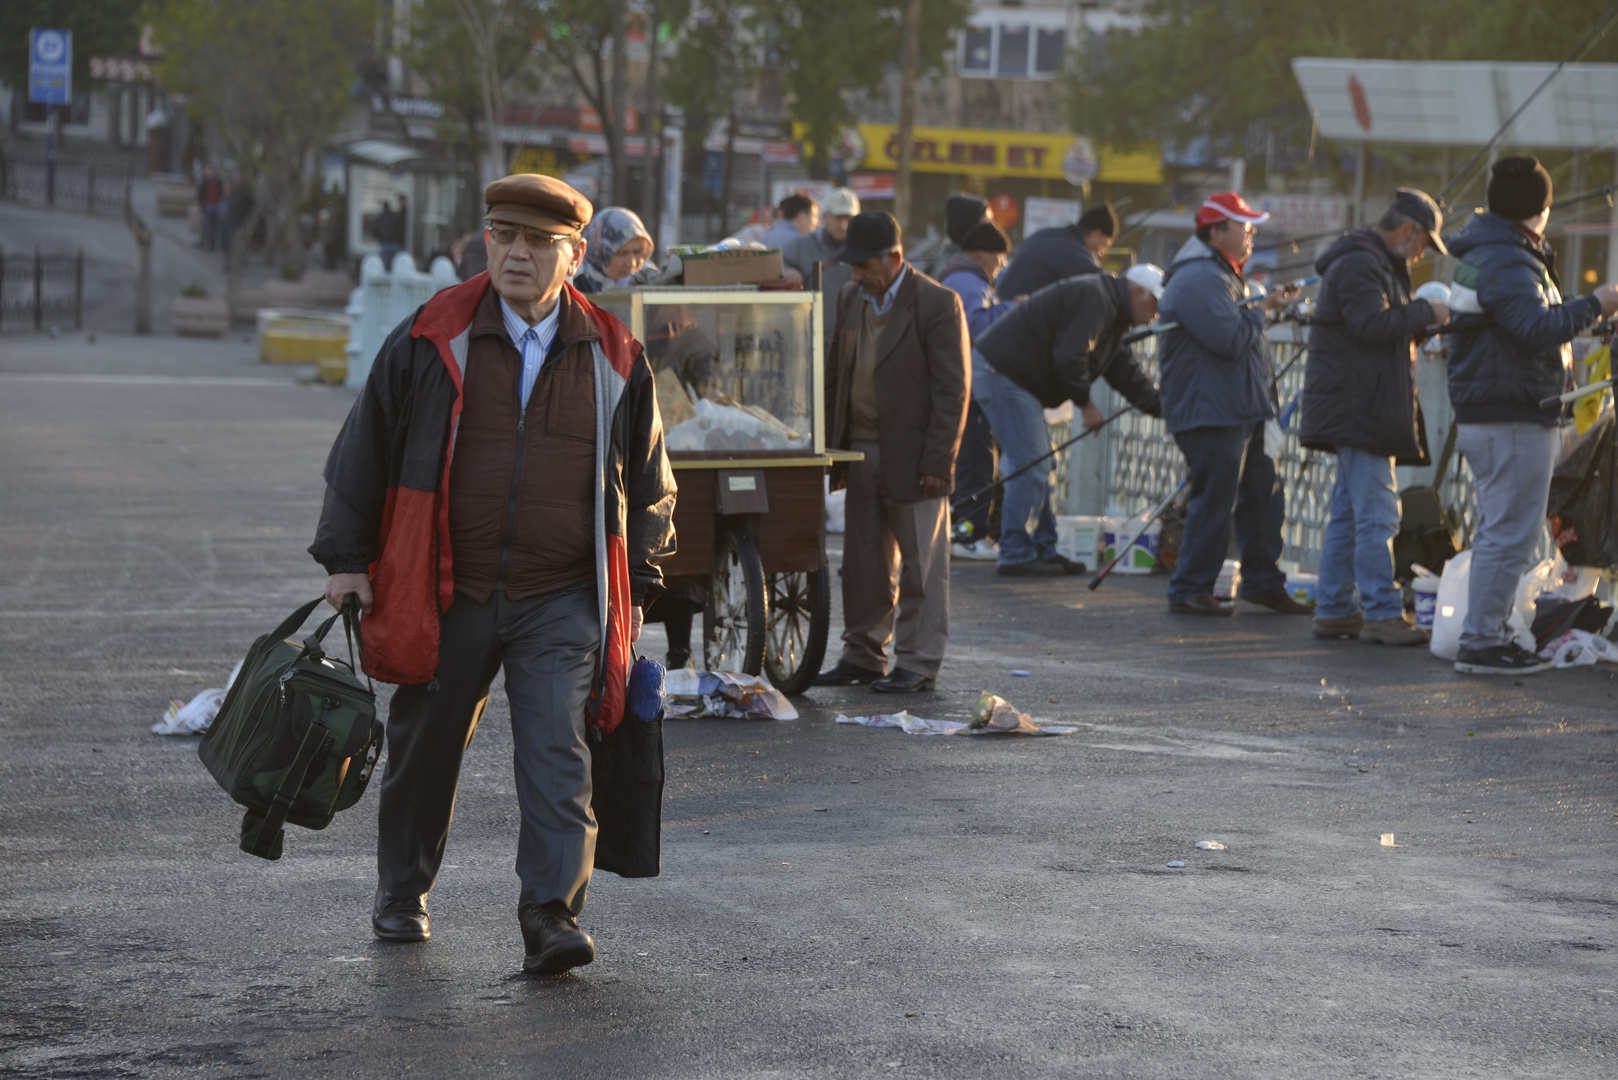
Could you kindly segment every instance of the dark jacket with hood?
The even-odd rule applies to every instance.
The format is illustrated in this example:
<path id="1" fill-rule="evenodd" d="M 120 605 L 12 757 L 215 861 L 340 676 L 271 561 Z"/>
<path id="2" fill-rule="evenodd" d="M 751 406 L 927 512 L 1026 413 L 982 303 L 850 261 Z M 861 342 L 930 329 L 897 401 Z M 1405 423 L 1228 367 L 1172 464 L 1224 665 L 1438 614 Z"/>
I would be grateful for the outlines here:
<path id="1" fill-rule="evenodd" d="M 1563 303 L 1550 246 L 1513 222 L 1490 213 L 1479 213 L 1456 235 L 1447 241 L 1451 254 L 1461 261 L 1455 270 L 1456 293 L 1473 290 L 1483 313 L 1492 317 L 1494 325 L 1449 335 L 1448 388 L 1458 423 L 1532 422 L 1555 426 L 1561 414 L 1539 409 L 1538 401 L 1568 390 L 1571 368 L 1569 341 L 1600 318 L 1600 303 L 1593 294 Z M 1459 296 L 1453 303 L 1465 313 Z"/>
<path id="2" fill-rule="evenodd" d="M 1301 407 L 1301 440 L 1307 448 L 1333 451 L 1343 446 L 1398 459 L 1400 464 L 1427 465 L 1426 439 L 1415 383 L 1416 337 L 1436 318 L 1428 301 L 1411 299 L 1411 285 L 1405 261 L 1392 253 L 1374 228 L 1353 229 L 1334 242 L 1314 264 L 1322 279 L 1308 340 L 1308 360 Z"/>
<path id="3" fill-rule="evenodd" d="M 455 602 L 455 559 L 451 544 L 449 485 L 463 398 L 463 376 L 475 314 L 490 283 L 484 274 L 438 293 L 390 333 L 327 459 L 325 502 L 311 554 L 330 574 L 369 572 L 374 595 L 373 612 L 362 621 L 365 668 L 375 679 L 405 685 L 428 684 L 438 673 L 441 614 Z M 651 372 L 638 343 L 620 321 L 567 286 L 559 302 L 565 307 L 551 358 L 581 349 L 594 376 L 594 517 L 596 576 L 602 638 L 590 710 L 599 729 L 610 734 L 621 720 L 631 652 L 631 607 L 648 605 L 663 589 L 659 564 L 673 553 L 675 486 L 667 457 Z"/>
<path id="4" fill-rule="evenodd" d="M 965 253 L 956 253 L 945 262 L 937 279 L 940 283 L 958 294 L 964 308 L 971 337 L 974 342 L 1015 305 L 1000 299 L 991 279 L 980 263 Z"/>
<path id="5" fill-rule="evenodd" d="M 993 368 L 1035 396 L 1045 408 L 1055 408 L 1068 399 L 1081 406 L 1090 401 L 1090 386 L 1099 376 L 1147 415 L 1161 416 L 1159 395 L 1129 348 L 1119 345 L 1130 324 L 1128 285 L 1124 279 L 1104 273 L 1064 280 L 1040 290 L 1011 310 L 973 344 Z"/>
<path id="6" fill-rule="evenodd" d="M 1002 295 L 1013 298 L 1032 294 L 1049 285 L 1070 277 L 1099 273 L 1103 270 L 1100 262 L 1085 244 L 1077 224 L 1040 230 L 1025 239 L 1000 279 L 999 288 Z"/>
<path id="7" fill-rule="evenodd" d="M 1161 335 L 1158 353 L 1163 414 L 1170 434 L 1207 426 L 1240 426 L 1262 422 L 1274 416 L 1274 371 L 1267 354 L 1263 314 L 1257 305 L 1241 306 L 1246 293 L 1246 278 L 1225 257 L 1194 236 L 1181 249 L 1165 275 L 1164 293 L 1159 302 L 1159 320 L 1179 324 Z"/>

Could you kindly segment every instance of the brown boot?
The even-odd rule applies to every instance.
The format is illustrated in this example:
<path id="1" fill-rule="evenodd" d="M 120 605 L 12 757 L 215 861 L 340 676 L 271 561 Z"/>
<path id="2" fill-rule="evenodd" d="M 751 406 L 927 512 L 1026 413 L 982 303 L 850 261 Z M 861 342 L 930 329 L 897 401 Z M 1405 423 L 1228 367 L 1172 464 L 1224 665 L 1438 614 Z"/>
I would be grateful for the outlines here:
<path id="1" fill-rule="evenodd" d="M 1313 634 L 1316 638 L 1337 639 L 1358 637 L 1366 622 L 1361 615 L 1337 618 L 1327 618 L 1315 617 L 1313 624 Z"/>
<path id="2" fill-rule="evenodd" d="M 1367 621 L 1359 633 L 1359 640 L 1366 643 L 1402 646 L 1411 646 L 1425 644 L 1429 641 L 1428 632 L 1412 625 L 1401 618 L 1387 620 Z"/>

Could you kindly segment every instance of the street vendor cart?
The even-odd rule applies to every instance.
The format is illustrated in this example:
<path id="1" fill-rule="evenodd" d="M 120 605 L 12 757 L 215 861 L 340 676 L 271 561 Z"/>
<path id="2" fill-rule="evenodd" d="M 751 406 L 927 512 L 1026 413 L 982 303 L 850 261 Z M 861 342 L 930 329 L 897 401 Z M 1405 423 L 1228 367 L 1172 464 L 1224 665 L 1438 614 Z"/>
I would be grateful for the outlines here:
<path id="1" fill-rule="evenodd" d="M 592 298 L 623 320 L 643 346 L 652 371 L 678 494 L 674 517 L 678 552 L 662 566 L 666 577 L 701 597 L 701 667 L 765 675 L 783 693 L 801 693 L 813 683 L 824 657 L 830 623 L 830 579 L 825 550 L 825 476 L 831 463 L 861 456 L 824 448 L 822 295 L 818 292 L 760 291 L 754 286 L 615 289 Z"/>

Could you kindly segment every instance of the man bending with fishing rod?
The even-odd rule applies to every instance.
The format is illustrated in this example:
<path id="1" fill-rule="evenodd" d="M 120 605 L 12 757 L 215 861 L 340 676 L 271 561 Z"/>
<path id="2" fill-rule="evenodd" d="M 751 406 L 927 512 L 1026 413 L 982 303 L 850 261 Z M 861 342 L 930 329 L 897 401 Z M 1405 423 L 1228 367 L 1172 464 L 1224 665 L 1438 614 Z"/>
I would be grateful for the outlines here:
<path id="1" fill-rule="evenodd" d="M 975 367 L 988 366 L 988 378 L 974 383 L 973 392 L 1001 448 L 1005 482 L 997 573 L 1014 577 L 1055 577 L 1088 569 L 1059 556 L 1050 485 L 1050 442 L 1043 411 L 1070 400 L 1078 407 L 1086 430 L 1093 430 L 1107 419 L 1090 397 L 1091 384 L 1100 376 L 1144 413 L 1161 417 L 1158 393 L 1129 348 L 1120 343 L 1131 325 L 1148 325 L 1156 315 L 1163 277 L 1160 268 L 1141 263 L 1120 276 L 1104 273 L 1070 277 L 1040 289 L 989 327 L 974 343 Z"/>
<path id="2" fill-rule="evenodd" d="M 1288 304 L 1290 289 L 1273 292 L 1256 305 L 1243 304 L 1248 290 L 1243 268 L 1252 251 L 1256 226 L 1269 218 L 1232 191 L 1207 198 L 1196 216 L 1196 236 L 1185 243 L 1167 272 L 1158 310 L 1164 323 L 1178 324 L 1164 332 L 1158 349 L 1163 419 L 1186 457 L 1191 491 L 1182 545 L 1167 596 L 1171 611 L 1182 614 L 1228 616 L 1235 610 L 1212 596 L 1227 548 L 1233 516 L 1242 564 L 1241 599 L 1286 614 L 1309 615 L 1311 610 L 1288 595 L 1278 561 L 1283 549 L 1284 498 L 1273 458 L 1276 447 L 1266 448 L 1266 428 L 1278 444 L 1279 429 L 1275 425 L 1275 376 L 1265 348 L 1264 314 Z"/>

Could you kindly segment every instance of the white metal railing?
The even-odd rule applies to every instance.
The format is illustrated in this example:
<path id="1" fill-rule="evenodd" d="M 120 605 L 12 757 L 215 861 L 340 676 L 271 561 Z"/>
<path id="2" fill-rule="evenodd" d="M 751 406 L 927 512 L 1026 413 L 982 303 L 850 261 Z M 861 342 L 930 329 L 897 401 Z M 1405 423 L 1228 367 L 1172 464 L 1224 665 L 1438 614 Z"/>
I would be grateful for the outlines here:
<path id="1" fill-rule="evenodd" d="M 347 345 L 348 369 L 345 384 L 353 389 L 362 387 L 368 377 L 373 360 L 394 328 L 440 290 L 459 283 L 459 279 L 450 260 L 442 256 L 434 259 L 428 272 L 419 272 L 410 253 L 400 251 L 388 268 L 376 254 L 367 255 L 361 263 L 360 286 L 352 291 L 346 311 L 350 321 L 350 337 Z"/>
<path id="2" fill-rule="evenodd" d="M 1056 499 L 1065 513 L 1132 515 L 1161 501 L 1179 482 L 1186 472 L 1182 455 L 1161 421 L 1131 410 L 1093 438 L 1058 456 Z M 1299 411 L 1295 403 L 1303 388 L 1307 359 L 1305 329 L 1285 324 L 1269 332 L 1272 361 L 1279 372 L 1296 356 L 1281 382 L 1280 397 L 1286 421 L 1282 449 L 1276 461 L 1286 500 L 1283 559 L 1311 569 L 1318 566 L 1337 461 L 1334 454 L 1305 450 L 1298 441 Z M 1419 394 L 1423 403 L 1431 452 L 1436 461 L 1452 421 L 1441 359 L 1423 354 L 1418 371 Z M 1459 454 L 1454 454 L 1442 487 L 1445 504 L 1457 510 L 1461 519 L 1461 541 L 1468 544 L 1476 524 L 1476 503 L 1470 470 Z M 1137 356 L 1155 381 L 1158 376 L 1155 338 L 1136 344 Z M 1431 482 L 1435 465 L 1419 469 L 1400 468 L 1400 487 Z M 1096 403 L 1109 412 L 1124 404 L 1122 396 L 1097 386 Z M 1081 488 L 1087 462 L 1091 473 L 1099 473 L 1099 483 Z M 1067 438 L 1066 424 L 1052 429 L 1053 445 Z"/>

